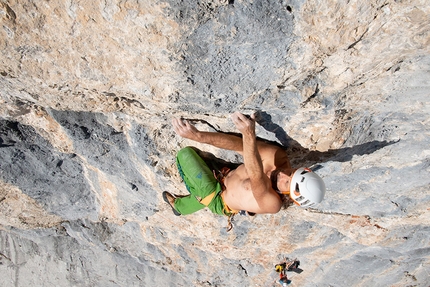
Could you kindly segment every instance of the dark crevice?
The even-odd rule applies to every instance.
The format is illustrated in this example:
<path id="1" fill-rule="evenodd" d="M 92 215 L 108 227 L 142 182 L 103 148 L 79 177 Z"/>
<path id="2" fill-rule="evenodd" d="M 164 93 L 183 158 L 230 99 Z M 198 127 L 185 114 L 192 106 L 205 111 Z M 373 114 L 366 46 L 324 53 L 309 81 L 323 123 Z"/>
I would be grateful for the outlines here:
<path id="1" fill-rule="evenodd" d="M 349 48 L 345 49 L 348 50 L 354 48 L 354 46 L 360 42 L 363 38 L 364 36 L 368 31 L 368 29 L 366 29 L 366 31 L 361 35 L 359 39 L 347 47 Z"/>
<path id="2" fill-rule="evenodd" d="M 240 264 L 239 264 L 238 268 L 244 271 L 245 275 L 248 276 L 247 270 Z"/>
<path id="3" fill-rule="evenodd" d="M 319 87 L 317 83 L 315 90 L 313 94 L 304 101 L 301 105 L 301 107 L 305 107 L 307 103 L 308 103 L 317 96 L 319 91 Z"/>

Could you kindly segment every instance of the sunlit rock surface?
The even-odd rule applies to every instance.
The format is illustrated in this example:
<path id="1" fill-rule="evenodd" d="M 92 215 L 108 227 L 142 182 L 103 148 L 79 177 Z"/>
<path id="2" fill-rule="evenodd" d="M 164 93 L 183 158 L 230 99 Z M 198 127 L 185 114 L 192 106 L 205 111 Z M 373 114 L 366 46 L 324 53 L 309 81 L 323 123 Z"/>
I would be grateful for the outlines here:
<path id="1" fill-rule="evenodd" d="M 302 272 L 288 272 L 292 286 L 428 286 L 430 282 L 430 106 L 430 4 L 426 0 L 398 1 L 288 1 L 190 1 L 12 1 L 0 0 L 0 286 L 278 286 L 274 265 L 286 257 L 300 259 Z M 191 144 L 229 161 L 240 162 L 240 155 L 187 141 L 174 135 L 170 122 L 173 117 L 193 118 L 200 129 L 237 132 L 228 115 L 237 110 L 247 113 L 258 111 L 257 136 L 285 146 L 294 166 L 311 165 L 324 179 L 327 186 L 326 199 L 314 209 L 290 208 L 274 215 L 236 216 L 233 231 L 226 232 L 227 219 L 204 210 L 185 217 L 175 217 L 161 198 L 162 190 L 186 194 L 175 166 L 175 154 L 181 148 Z"/>

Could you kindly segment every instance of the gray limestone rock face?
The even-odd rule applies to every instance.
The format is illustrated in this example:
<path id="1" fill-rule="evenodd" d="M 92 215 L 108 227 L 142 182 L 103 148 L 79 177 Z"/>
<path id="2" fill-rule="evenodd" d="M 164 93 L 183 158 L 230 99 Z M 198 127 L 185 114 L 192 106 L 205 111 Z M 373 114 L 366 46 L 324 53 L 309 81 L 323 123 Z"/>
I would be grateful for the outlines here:
<path id="1" fill-rule="evenodd" d="M 73 154 L 64 154 L 55 150 L 50 143 L 43 138 L 30 126 L 23 125 L 17 122 L 2 120 L 0 124 L 1 150 L 0 148 L 1 160 L 0 164 L 1 172 L 1 180 L 16 186 L 24 193 L 35 200 L 40 204 L 49 212 L 67 219 L 75 220 L 84 217 L 88 217 L 97 216 L 95 204 L 95 196 L 85 179 L 83 169 L 78 158 Z"/>
<path id="2" fill-rule="evenodd" d="M 287 258 L 300 260 L 299 269 L 287 273 L 292 286 L 429 286 L 430 270 L 430 97 L 429 4 L 423 0 L 401 1 L 260 0 L 248 1 L 229 0 L 103 1 L 0 1 L 0 286 L 281 286 L 274 266 Z M 232 231 L 226 232 L 227 218 L 212 214 L 207 208 L 191 215 L 175 217 L 162 198 L 163 190 L 182 195 L 188 193 L 176 168 L 176 152 L 190 145 L 236 165 L 244 161 L 239 154 L 180 138 L 173 130 L 171 120 L 176 117 L 189 118 L 200 130 L 238 133 L 229 117 L 233 111 L 256 112 L 256 131 L 259 138 L 283 147 L 294 167 L 309 166 L 324 179 L 327 189 L 324 201 L 310 210 L 292 206 L 275 214 L 234 217 Z"/>

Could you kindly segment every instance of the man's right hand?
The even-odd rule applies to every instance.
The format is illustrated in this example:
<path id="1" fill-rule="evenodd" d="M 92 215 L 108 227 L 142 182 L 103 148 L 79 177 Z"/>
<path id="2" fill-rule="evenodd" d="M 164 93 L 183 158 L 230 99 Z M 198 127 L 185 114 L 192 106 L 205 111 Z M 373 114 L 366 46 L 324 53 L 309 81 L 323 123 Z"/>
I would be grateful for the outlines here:
<path id="1" fill-rule="evenodd" d="M 251 116 L 249 117 L 239 112 L 236 112 L 231 115 L 231 118 L 237 129 L 245 136 L 250 136 L 255 138 L 255 113 L 251 114 Z"/>
<path id="2" fill-rule="evenodd" d="M 172 121 L 173 127 L 176 133 L 177 134 L 182 137 L 185 138 L 199 142 L 200 140 L 201 133 L 200 132 L 194 125 L 190 124 L 187 120 L 179 118 L 174 118 Z"/>

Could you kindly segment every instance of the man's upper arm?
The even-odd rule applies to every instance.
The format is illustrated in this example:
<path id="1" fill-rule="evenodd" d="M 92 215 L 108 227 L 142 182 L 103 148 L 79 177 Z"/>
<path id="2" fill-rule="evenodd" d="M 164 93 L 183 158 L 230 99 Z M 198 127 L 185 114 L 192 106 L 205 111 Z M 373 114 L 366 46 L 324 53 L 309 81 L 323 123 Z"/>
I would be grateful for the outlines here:
<path id="1" fill-rule="evenodd" d="M 254 196 L 261 210 L 265 213 L 275 213 L 279 211 L 282 206 L 282 202 L 280 199 L 279 195 L 274 192 L 271 188 L 270 180 L 266 177 L 265 177 L 255 181 L 251 181 L 251 187 L 253 190 Z"/>

